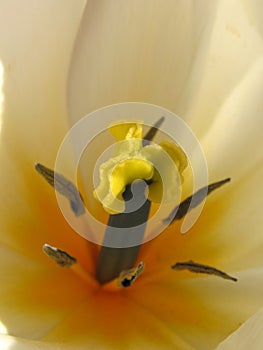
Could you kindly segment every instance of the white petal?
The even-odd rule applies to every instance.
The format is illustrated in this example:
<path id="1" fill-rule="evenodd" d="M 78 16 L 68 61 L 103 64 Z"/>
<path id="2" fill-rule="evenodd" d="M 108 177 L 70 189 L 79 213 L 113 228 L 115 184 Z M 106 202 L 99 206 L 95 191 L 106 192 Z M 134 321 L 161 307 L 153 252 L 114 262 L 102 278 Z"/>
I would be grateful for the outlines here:
<path id="1" fill-rule="evenodd" d="M 16 151 L 26 164 L 29 154 L 32 161 L 36 159 L 43 160 L 53 160 L 55 155 L 66 124 L 66 84 L 71 53 L 85 3 L 85 0 L 79 0 L 75 3 L 69 0 L 65 0 L 37 2 L 29 0 L 23 3 L 17 0 L 3 0 L 0 6 L 0 30 L 1 60 L 4 70 L 3 92 L 4 96 L 4 110 L 2 118 L 3 126 L 1 142 L 10 153 Z"/>
<path id="2" fill-rule="evenodd" d="M 129 298 L 134 300 L 138 305 L 142 305 L 145 309 L 149 310 L 165 324 L 169 330 L 173 331 L 190 345 L 197 350 L 209 350 L 213 348 L 235 330 L 255 312 L 263 306 L 262 296 L 263 290 L 263 268 L 258 268 L 240 272 L 229 271 L 240 280 L 236 283 L 216 277 L 199 277 L 189 273 L 187 279 L 183 280 L 179 277 L 183 272 L 168 269 L 167 274 L 161 279 L 157 277 L 155 281 L 153 280 L 146 283 L 142 280 L 138 279 L 138 290 L 130 289 L 129 294 Z"/>
<path id="3" fill-rule="evenodd" d="M 229 176 L 236 180 L 252 169 L 258 162 L 263 160 L 263 103 L 262 99 L 263 85 L 263 60 L 261 57 L 243 77 L 239 84 L 227 98 L 215 117 L 214 121 L 202 142 L 207 158 L 210 176 L 213 178 L 220 178 Z"/>
<path id="4" fill-rule="evenodd" d="M 72 120 L 77 120 L 93 110 L 109 104 L 126 101 L 140 101 L 158 104 L 171 109 L 180 113 L 182 95 L 189 91 L 188 83 L 193 64 L 199 53 L 199 46 L 201 51 L 206 50 L 219 1 L 199 1 L 197 7 L 192 1 L 184 0 L 175 1 L 171 0 L 144 0 L 128 1 L 124 4 L 122 0 L 97 2 L 93 0 L 88 2 L 87 9 L 77 41 L 72 64 L 71 76 L 69 82 L 70 111 Z M 195 82 L 193 90 L 197 89 L 199 82 Z"/>
<path id="5" fill-rule="evenodd" d="M 262 233 L 263 219 L 261 213 L 263 193 L 262 195 L 263 188 L 261 185 L 263 173 L 263 163 L 258 163 L 245 178 L 238 181 L 233 178 L 231 183 L 218 191 L 210 197 L 203 213 L 190 234 L 187 246 L 189 258 L 192 251 L 195 252 L 196 258 L 203 259 L 207 262 L 219 264 L 223 269 L 239 269 L 262 266 L 262 255 L 263 237 Z"/>
<path id="6" fill-rule="evenodd" d="M 226 100 L 231 104 L 232 95 L 244 78 L 249 72 L 258 60 L 262 58 L 263 48 L 263 41 L 246 10 L 246 8 L 241 1 L 237 0 L 230 1 L 226 0 L 220 0 L 218 6 L 214 23 L 210 35 L 201 43 L 206 45 L 205 48 L 199 47 L 190 77 L 188 88 L 185 92 L 186 108 L 186 118 L 199 138 L 206 133 L 211 126 L 216 118 L 222 118 L 217 113 Z M 233 108 L 225 117 L 231 122 L 235 111 Z M 250 91 L 249 96 L 258 95 L 258 90 Z M 258 15 L 262 23 L 262 11 Z M 235 99 L 232 103 L 236 105 Z"/>
<path id="7" fill-rule="evenodd" d="M 255 63 L 262 55 L 263 46 L 262 39 L 247 15 L 246 9 L 240 1 L 199 1 L 197 7 L 188 1 L 168 1 L 164 3 L 160 0 L 148 1 L 130 1 L 124 5 L 120 0 L 112 2 L 89 2 L 88 7 L 77 42 L 72 64 L 71 77 L 69 82 L 70 112 L 73 122 L 91 111 L 107 104 L 126 101 L 142 101 L 161 105 L 172 110 L 188 121 L 199 137 L 207 132 L 221 106 Z"/>
<path id="8" fill-rule="evenodd" d="M 4 1 L 0 3 L 0 59 L 4 69 L 3 76 L 3 102 L 2 128 L 0 138 L 0 161 L 1 175 L 0 188 L 1 198 L 0 205 L 1 219 L 0 230 L 1 240 L 12 246 L 22 249 L 36 239 L 41 240 L 40 235 L 50 206 L 44 204 L 46 194 L 51 199 L 53 194 L 48 187 L 36 173 L 34 169 L 34 162 L 42 162 L 49 166 L 53 165 L 59 145 L 66 130 L 66 84 L 69 64 L 76 34 L 78 29 L 84 7 L 85 1 L 79 0 L 74 3 L 70 0 L 50 0 L 39 2 L 27 0 L 23 2 L 16 0 Z M 15 243 L 19 236 L 20 242 Z"/>
<path id="9" fill-rule="evenodd" d="M 42 337 L 65 318 L 81 301 L 89 297 L 93 290 L 83 283 L 70 269 L 58 267 L 54 263 L 44 266 L 29 258 L 21 254 L 1 245 L 0 247 L 1 259 L 1 270 L 0 274 L 1 284 L 0 292 L 1 308 L 1 326 L 5 333 L 31 339 L 38 339 Z"/>
<path id="10" fill-rule="evenodd" d="M 193 227 L 185 234 L 180 234 L 180 227 L 182 221 L 172 225 L 154 240 L 143 246 L 140 259 L 144 261 L 148 267 L 159 270 L 171 265 L 179 261 L 187 261 L 192 260 L 214 266 L 218 267 L 224 270 L 239 270 L 254 267 L 262 266 L 263 259 L 262 257 L 263 237 L 262 233 L 263 221 L 262 211 L 263 199 L 263 186 L 261 185 L 263 176 L 263 163 L 260 163 L 252 169 L 250 174 L 238 181 L 234 177 L 231 182 L 208 196 L 207 201 L 201 215 Z"/>
<path id="11" fill-rule="evenodd" d="M 0 335 L 0 342 L 1 350 L 55 350 L 53 349 L 60 350 L 72 350 L 72 347 L 71 349 L 60 344 L 46 343 L 46 342 L 30 340 L 6 335 Z"/>
<path id="12" fill-rule="evenodd" d="M 254 1 L 248 0 L 242 0 L 244 7 L 248 17 L 252 27 L 253 25 L 258 31 L 263 38 L 263 27 L 262 18 L 263 8 L 263 4 L 261 0 L 252 0 Z"/>
<path id="13" fill-rule="evenodd" d="M 235 332 L 231 335 L 216 348 L 216 350 L 230 350 L 234 349 L 243 350 L 251 349 L 256 350 L 261 350 L 263 342 L 263 308 L 255 314 L 247 321 Z"/>

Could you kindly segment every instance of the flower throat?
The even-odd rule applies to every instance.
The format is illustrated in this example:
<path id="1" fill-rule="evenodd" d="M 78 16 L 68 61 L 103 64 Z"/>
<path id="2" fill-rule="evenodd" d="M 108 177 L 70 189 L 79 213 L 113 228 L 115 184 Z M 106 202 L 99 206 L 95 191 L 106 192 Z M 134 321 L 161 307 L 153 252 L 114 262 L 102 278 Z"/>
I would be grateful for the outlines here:
<path id="1" fill-rule="evenodd" d="M 102 165 L 100 171 L 101 177 L 99 186 L 94 189 L 94 196 L 109 214 L 107 225 L 95 269 L 95 278 L 99 284 L 103 285 L 116 280 L 119 287 L 130 287 L 143 271 L 145 267 L 142 261 L 136 268 L 135 266 L 143 240 L 152 202 L 160 202 L 160 191 L 163 190 L 160 175 L 154 167 L 154 162 L 162 160 L 163 152 L 167 153 L 172 160 L 174 165 L 179 171 L 179 178 L 174 175 L 171 179 L 171 186 L 164 195 L 168 197 L 173 196 L 177 186 L 183 181 L 183 172 L 187 165 L 187 158 L 179 146 L 165 142 L 158 146 L 149 144 L 156 134 L 165 117 L 161 117 L 142 139 L 142 126 L 132 123 L 111 125 L 110 130 L 115 137 L 117 141 L 121 141 L 117 145 L 114 157 Z M 79 216 L 85 214 L 85 208 L 83 197 L 79 196 L 78 188 L 63 176 L 40 164 L 36 164 L 35 168 L 40 175 L 61 194 L 67 198 L 74 215 Z M 172 210 L 163 221 L 172 223 L 183 218 L 187 214 L 191 203 L 191 208 L 198 206 L 208 194 L 231 180 L 229 178 L 206 186 L 187 198 Z M 186 269 L 192 272 L 211 274 L 234 281 L 237 279 L 216 268 L 191 261 L 187 262 L 178 262 L 170 267 L 176 270 L 182 270 Z M 42 250 L 58 264 L 63 267 L 71 267 L 78 263 L 76 259 L 60 249 L 45 244 Z M 121 228 L 128 229 L 130 233 L 123 235 L 119 234 Z M 167 177 L 171 176 L 171 170 L 168 165 L 166 171 Z M 146 196 L 147 186 L 150 191 Z M 135 246 L 132 242 L 139 242 Z M 56 175 L 56 187 L 54 179 Z"/>

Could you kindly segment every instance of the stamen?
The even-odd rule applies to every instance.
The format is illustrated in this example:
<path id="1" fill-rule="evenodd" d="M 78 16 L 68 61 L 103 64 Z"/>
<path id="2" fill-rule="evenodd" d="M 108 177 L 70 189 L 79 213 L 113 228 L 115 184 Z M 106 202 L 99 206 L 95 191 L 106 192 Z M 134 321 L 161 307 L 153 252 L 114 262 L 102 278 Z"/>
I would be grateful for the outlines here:
<path id="1" fill-rule="evenodd" d="M 234 277 L 233 277 L 226 273 L 220 270 L 210 266 L 194 262 L 190 260 L 191 261 L 185 262 L 179 262 L 172 266 L 172 269 L 177 270 L 187 270 L 196 273 L 208 274 L 213 275 L 236 282 L 238 281 L 238 279 Z"/>
<path id="2" fill-rule="evenodd" d="M 35 163 L 35 168 L 38 173 L 43 176 L 45 180 L 61 194 L 69 200 L 70 204 L 72 210 L 76 216 L 82 216 L 85 212 L 85 207 L 83 203 L 83 199 L 78 190 L 76 186 L 62 175 L 57 173 L 41 164 Z M 54 180 L 56 176 L 56 181 Z"/>
<path id="3" fill-rule="evenodd" d="M 125 287 L 130 287 L 135 281 L 143 272 L 145 268 L 145 264 L 142 262 L 140 262 L 137 267 L 124 271 L 121 272 L 118 279 L 118 285 L 127 288 Z"/>
<path id="4" fill-rule="evenodd" d="M 57 263 L 59 266 L 68 268 L 84 281 L 89 283 L 89 285 L 99 286 L 98 285 L 98 284 L 90 274 L 78 263 L 76 258 L 72 257 L 71 255 L 66 252 L 55 247 L 51 246 L 48 244 L 44 244 L 42 248 L 45 254 Z"/>
<path id="5" fill-rule="evenodd" d="M 44 253 L 56 262 L 59 266 L 64 267 L 69 267 L 76 263 L 77 261 L 77 259 L 73 257 L 66 252 L 55 247 L 53 247 L 47 244 L 44 244 L 42 250 L 43 248 Z"/>
<path id="6" fill-rule="evenodd" d="M 147 142 L 145 142 L 145 140 L 149 141 L 153 140 L 153 139 L 155 136 L 159 129 L 159 128 L 164 121 L 165 117 L 161 117 L 150 129 L 143 138 L 143 146 L 145 146 Z"/>
<path id="7" fill-rule="evenodd" d="M 211 184 L 202 188 L 195 193 L 191 196 L 190 196 L 182 202 L 177 206 L 172 211 L 167 218 L 163 219 L 163 223 L 165 223 L 169 222 L 170 224 L 177 220 L 179 220 L 185 216 L 186 215 L 191 203 L 191 209 L 192 209 L 198 206 L 209 194 L 223 185 L 227 183 L 232 179 L 228 178 L 215 183 Z"/>

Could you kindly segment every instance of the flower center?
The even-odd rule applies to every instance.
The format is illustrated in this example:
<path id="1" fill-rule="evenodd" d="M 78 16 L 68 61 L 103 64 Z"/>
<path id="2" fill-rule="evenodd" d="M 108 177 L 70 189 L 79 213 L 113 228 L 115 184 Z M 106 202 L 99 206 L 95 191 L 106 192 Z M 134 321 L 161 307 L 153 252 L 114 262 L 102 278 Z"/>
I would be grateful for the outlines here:
<path id="1" fill-rule="evenodd" d="M 158 203 L 169 200 L 174 198 L 184 180 L 183 173 L 187 166 L 187 157 L 181 148 L 174 143 L 162 142 L 158 145 L 150 143 L 163 119 L 162 117 L 142 138 L 142 124 L 123 122 L 109 126 L 109 130 L 116 140 L 114 155 L 100 166 L 100 181 L 93 193 L 95 197 L 109 215 L 107 226 L 102 246 L 100 250 L 96 266 L 95 278 L 102 285 L 115 280 L 119 286 L 128 287 L 140 276 L 145 267 L 143 262 L 134 267 L 138 257 L 139 250 L 143 240 L 152 202 Z M 78 188 L 61 174 L 56 174 L 56 186 L 54 182 L 55 172 L 40 164 L 36 164 L 35 168 L 57 191 L 68 199 L 72 210 L 77 217 L 85 214 L 85 207 L 79 196 Z M 168 219 L 172 222 L 180 219 L 187 214 L 191 201 L 193 208 L 203 201 L 208 194 L 230 180 L 226 179 L 203 188 L 179 204 L 163 221 Z M 64 251 L 46 244 L 43 248 L 44 252 L 61 266 L 73 268 L 79 275 L 84 276 L 85 272 L 78 264 L 76 259 Z M 235 281 L 236 279 L 213 267 L 191 261 L 187 262 L 178 262 L 171 267 L 176 270 L 187 269 L 192 272 L 212 274 Z M 128 230 L 128 234 L 120 235 L 119 229 Z M 168 182 L 170 186 L 163 186 Z"/>

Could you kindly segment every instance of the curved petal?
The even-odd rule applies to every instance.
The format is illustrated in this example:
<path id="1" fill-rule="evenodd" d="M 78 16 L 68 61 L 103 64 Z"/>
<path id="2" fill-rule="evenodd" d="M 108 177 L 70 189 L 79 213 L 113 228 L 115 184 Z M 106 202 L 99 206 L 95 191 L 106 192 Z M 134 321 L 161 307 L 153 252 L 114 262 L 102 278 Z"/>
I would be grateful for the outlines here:
<path id="1" fill-rule="evenodd" d="M 232 334 L 217 347 L 216 350 L 231 350 L 233 349 L 246 350 L 250 348 L 254 350 L 261 350 L 263 341 L 263 310 L 261 309 L 248 320 L 236 331 Z"/>
<path id="2" fill-rule="evenodd" d="M 138 279 L 136 288 L 129 290 L 129 298 L 134 300 L 135 304 L 143 306 L 147 310 L 149 310 L 172 331 L 182 338 L 196 350 L 208 350 L 212 349 L 243 323 L 246 319 L 263 306 L 262 296 L 263 290 L 263 269 L 262 268 L 248 270 L 233 274 L 239 278 L 237 283 L 230 282 L 216 277 L 192 278 L 189 276 L 184 280 L 178 279 L 180 272 L 176 273 L 170 269 L 162 279 L 158 278 L 145 283 L 142 279 Z"/>
<path id="3" fill-rule="evenodd" d="M 245 75 L 262 55 L 263 46 L 262 39 L 251 23 L 242 2 L 238 1 L 199 1 L 197 7 L 191 1 L 168 1 L 164 3 L 160 0 L 150 1 L 131 1 L 125 4 L 118 0 L 112 3 L 90 1 L 79 34 L 72 64 L 69 85 L 69 97 L 70 115 L 73 122 L 95 109 L 113 103 L 128 101 L 142 101 L 161 105 L 177 113 L 187 121 L 199 137 L 205 134 L 217 116 L 217 112 L 241 81 Z"/>
<path id="4" fill-rule="evenodd" d="M 21 157 L 26 161 L 24 153 L 30 154 L 31 158 L 41 157 L 47 161 L 54 160 L 54 156 L 66 126 L 65 96 L 69 62 L 75 37 L 77 32 L 86 0 L 81 0 L 75 5 L 69 0 L 64 1 L 60 0 L 55 2 L 51 0 L 40 3 L 28 0 L 23 4 L 16 0 L 7 1 L 3 0 L 1 4 L 0 50 L 1 54 L 0 59 L 4 68 L 4 83 L 3 87 L 4 101 L 2 121 L 3 127 L 1 138 L 1 144 L 11 152 L 11 150 L 21 151 Z"/>
<path id="5" fill-rule="evenodd" d="M 49 165 L 53 164 L 59 145 L 66 130 L 66 85 L 70 58 L 74 41 L 85 5 L 85 1 L 80 0 L 76 4 L 69 0 L 37 2 L 28 0 L 24 3 L 15 0 L 7 1 L 3 0 L 0 5 L 0 59 L 3 65 L 3 102 L 2 127 L 0 138 L 0 157 L 1 177 L 0 186 L 1 198 L 0 207 L 1 217 L 0 240 L 6 244 L 36 257 L 40 255 L 39 250 L 42 244 L 49 238 L 50 243 L 58 244 L 64 240 L 53 241 L 55 231 L 59 237 L 70 231 L 65 224 L 59 225 L 63 220 L 56 207 L 54 194 L 35 172 L 34 167 L 34 162 L 39 161 Z M 57 215 L 57 220 L 52 219 Z"/>
<path id="6" fill-rule="evenodd" d="M 194 63 L 189 80 L 188 90 L 185 90 L 186 115 L 186 119 L 199 138 L 205 135 L 216 119 L 223 117 L 217 114 L 223 104 L 227 101 L 231 104 L 231 99 L 235 99 L 232 95 L 244 78 L 253 68 L 262 57 L 263 49 L 263 42 L 261 37 L 253 24 L 242 1 L 236 0 L 230 1 L 224 0 L 219 2 L 215 18 L 207 46 L 198 50 L 198 55 Z M 233 109 L 226 117 L 230 123 L 233 116 Z M 258 15 L 262 23 L 262 11 Z M 251 96 L 259 91 L 250 91 Z M 233 106 L 237 101 L 233 100 Z M 189 100 L 189 91 L 191 97 Z"/>
<path id="7" fill-rule="evenodd" d="M 256 29 L 260 34 L 263 38 L 263 29 L 262 18 L 263 8 L 263 4 L 261 0 L 252 0 L 254 1 L 246 0 L 242 0 L 242 2 L 244 6 L 246 12 L 251 24 L 251 26 L 255 27 Z"/>
<path id="8" fill-rule="evenodd" d="M 262 193 L 263 189 L 260 185 L 263 174 L 263 165 L 260 161 L 251 171 L 248 175 L 239 181 L 232 180 L 232 183 L 210 198 L 210 202 L 200 218 L 189 241 L 188 252 L 192 252 L 196 251 L 199 259 L 204 258 L 207 263 L 209 261 L 214 264 L 218 264 L 224 269 L 238 270 L 250 267 L 255 267 L 262 266 L 263 259 L 262 254 L 263 237 L 261 228 L 263 224 L 263 219 L 261 214 L 262 202 Z"/>
<path id="9" fill-rule="evenodd" d="M 70 269 L 58 267 L 53 263 L 47 263 L 45 267 L 27 256 L 15 251 L 1 245 L 0 247 L 1 261 L 1 269 L 0 274 L 1 286 L 0 290 L 1 310 L 0 319 L 2 325 L 8 334 L 31 339 L 38 339 L 42 337 L 66 317 L 83 300 L 90 297 L 92 289 L 77 277 Z"/>
<path id="10" fill-rule="evenodd" d="M 263 165 L 260 161 L 251 171 L 247 176 L 238 181 L 232 180 L 232 182 L 208 197 L 202 213 L 198 220 L 192 229 L 185 234 L 180 234 L 180 228 L 181 222 L 172 225 L 154 240 L 144 245 L 142 248 L 140 259 L 144 261 L 153 274 L 165 268 L 170 268 L 171 265 L 177 262 L 191 260 L 208 264 L 224 270 L 238 270 L 250 267 L 257 267 L 262 265 L 263 261 L 262 255 L 263 237 L 262 233 L 263 219 L 261 212 L 262 208 L 263 188 L 261 185 L 263 174 Z"/>
<path id="11" fill-rule="evenodd" d="M 151 311 L 138 306 L 123 293 L 118 293 L 98 292 L 89 298 L 78 308 L 47 334 L 43 339 L 45 341 L 60 343 L 64 343 L 67 345 L 73 345 L 78 349 L 108 349 L 131 349 L 129 350 L 144 349 L 149 350 L 166 349 L 194 350 L 191 346 L 184 341 L 161 320 L 158 315 L 153 315 Z"/>
<path id="12" fill-rule="evenodd" d="M 181 105 L 182 96 L 189 91 L 189 82 L 193 65 L 200 52 L 206 52 L 210 39 L 210 35 L 219 1 L 212 2 L 204 0 L 199 1 L 197 6 L 194 2 L 187 0 L 172 1 L 152 0 L 140 0 L 123 2 L 119 0 L 113 2 L 90 0 L 88 4 L 77 41 L 73 58 L 69 83 L 69 99 L 70 115 L 73 122 L 94 110 L 109 104 L 128 101 L 140 101 L 158 104 L 181 114 L 186 110 Z M 198 78 L 192 89 L 195 94 L 199 84 Z M 199 79 L 204 66 L 199 64 Z"/>
<path id="13" fill-rule="evenodd" d="M 263 83 L 263 60 L 262 57 L 254 63 L 246 74 L 242 78 L 239 84 L 226 99 L 224 103 L 216 115 L 215 119 L 206 135 L 201 141 L 203 147 L 206 154 L 210 175 L 213 178 L 222 178 L 229 176 L 235 180 L 245 175 L 245 173 L 253 171 L 252 168 L 263 159 L 263 141 L 262 137 L 263 131 L 263 103 L 262 99 Z"/>
<path id="14" fill-rule="evenodd" d="M 1 349 L 4 350 L 54 350 L 54 344 L 50 343 L 46 343 L 41 341 L 37 341 L 26 339 L 16 337 L 7 335 L 0 335 L 0 341 Z M 56 344 L 56 350 L 72 350 L 72 348 L 66 347 L 62 345 L 58 344 Z"/>

